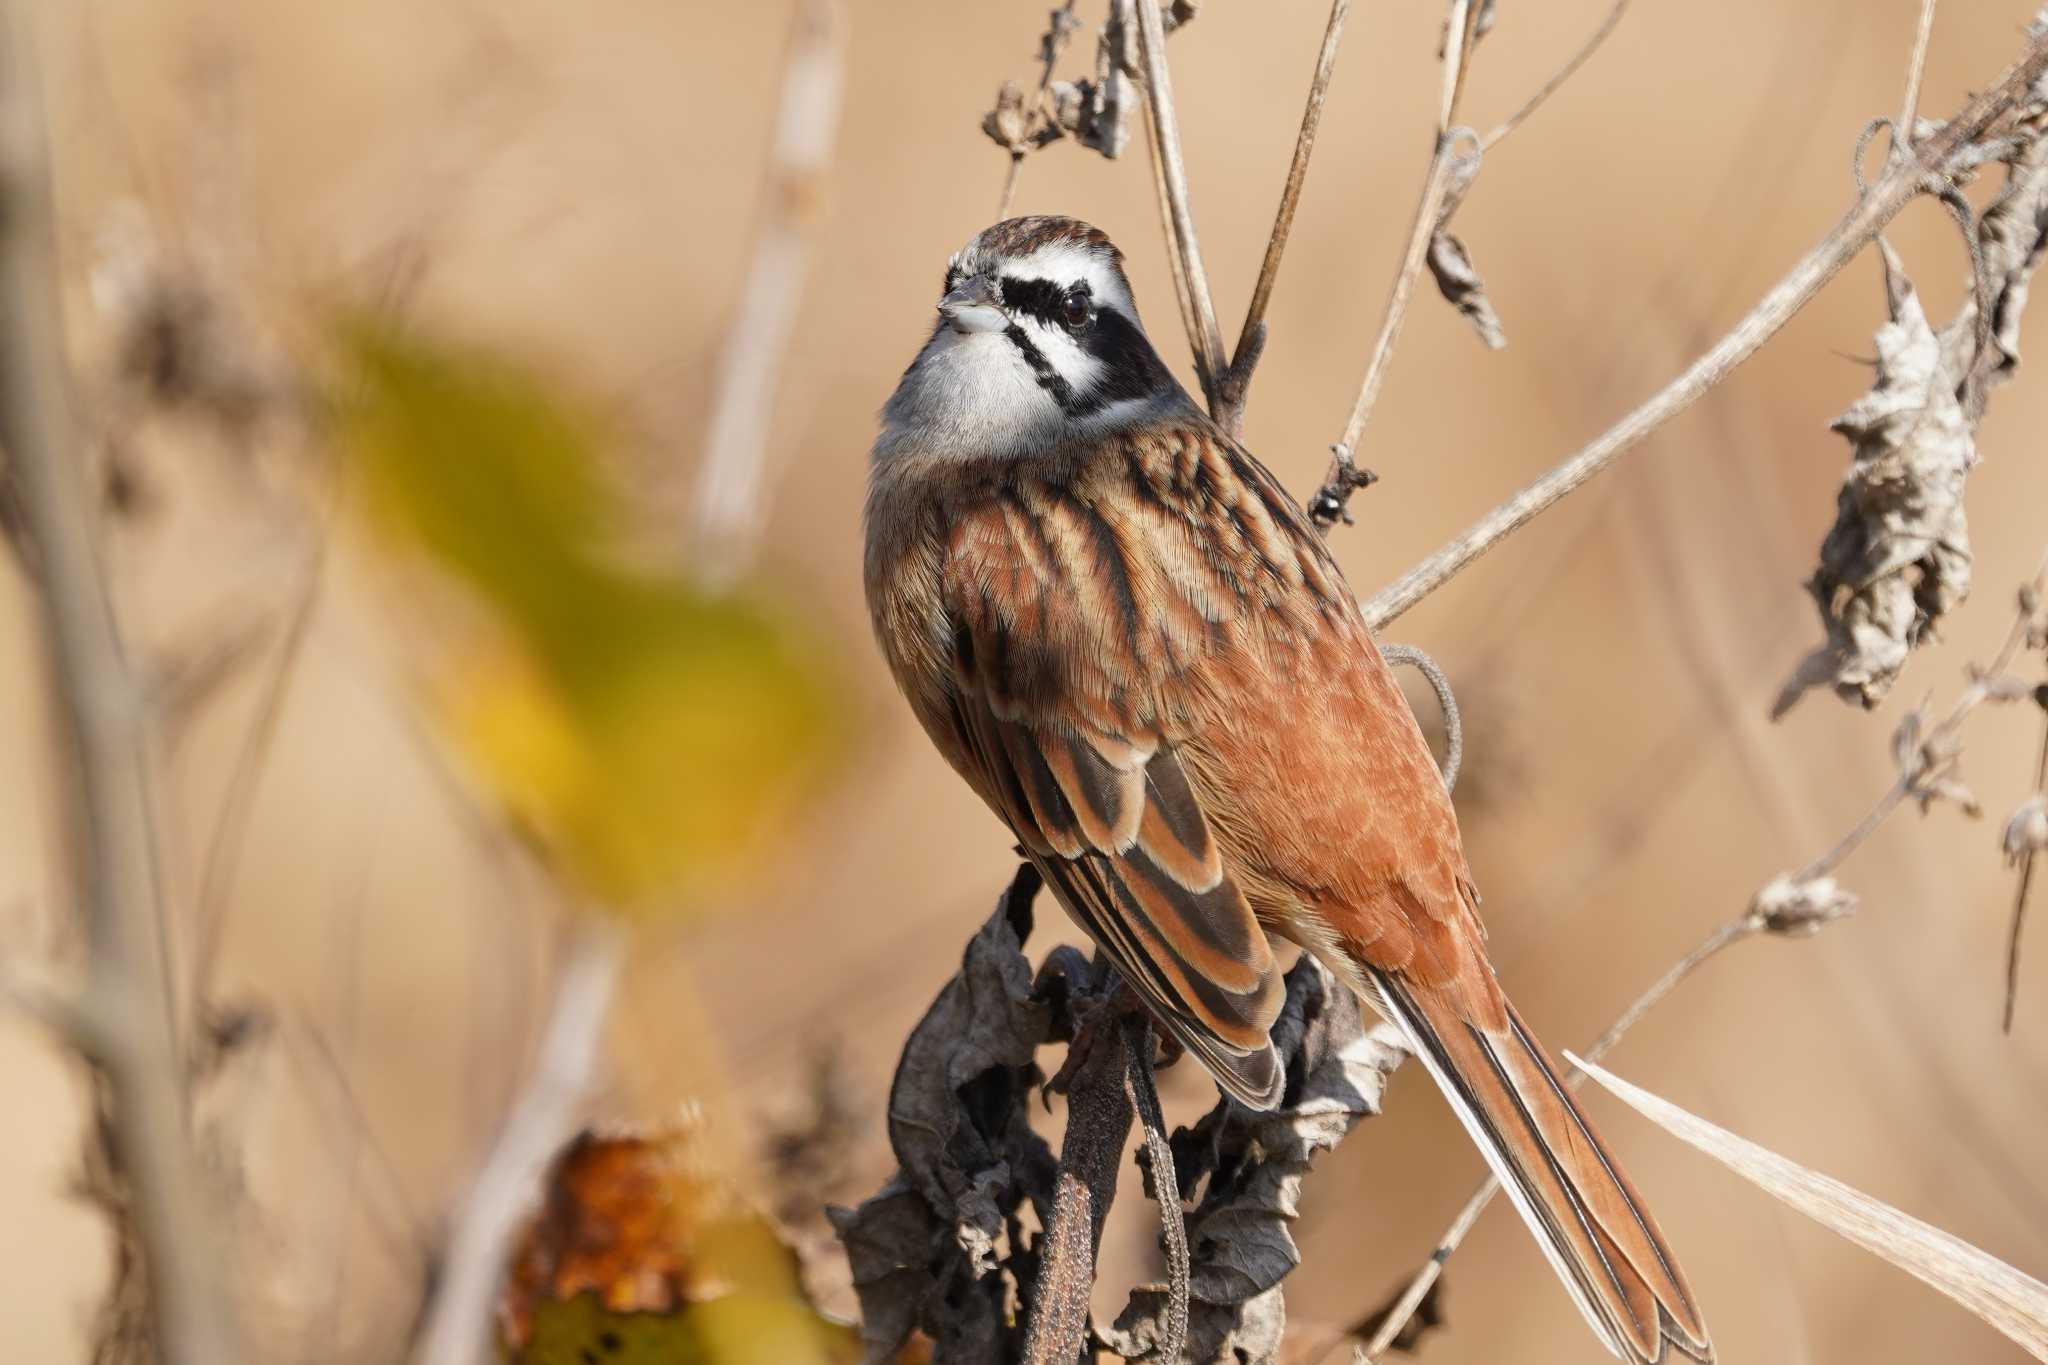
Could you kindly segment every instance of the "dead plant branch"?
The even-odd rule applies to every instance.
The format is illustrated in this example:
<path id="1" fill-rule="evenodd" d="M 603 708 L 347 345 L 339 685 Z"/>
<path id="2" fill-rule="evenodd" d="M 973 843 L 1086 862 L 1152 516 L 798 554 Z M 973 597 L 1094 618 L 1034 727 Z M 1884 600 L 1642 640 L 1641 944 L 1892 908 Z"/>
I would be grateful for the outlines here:
<path id="1" fill-rule="evenodd" d="M 482 1365 L 491 1358 L 492 1312 L 514 1237 L 535 1200 L 543 1172 L 559 1147 L 575 1132 L 581 1105 L 597 1061 L 616 986 L 624 967 L 627 938 L 619 926 L 591 912 L 575 919 L 533 1073 L 477 1175 L 450 1239 L 437 1293 L 425 1319 L 414 1358 L 422 1365 Z"/>
<path id="2" fill-rule="evenodd" d="M 1221 383 L 1226 366 L 1224 348 L 1193 217 L 1166 54 L 1165 30 L 1161 12 L 1154 0 L 1135 0 L 1138 45 L 1158 175 L 1163 189 L 1163 206 L 1170 245 L 1178 274 L 1185 282 L 1198 377 L 1212 416 L 1220 411 Z"/>
<path id="3" fill-rule="evenodd" d="M 844 80 L 845 21 L 840 0 L 800 0 L 783 71 L 762 214 L 737 314 L 727 338 L 703 449 L 694 508 L 694 544 L 702 571 L 721 578 L 742 571 L 751 560 L 762 508 L 768 442 L 782 364 L 786 358 L 809 265 L 813 237 L 822 218 L 823 184 L 837 131 Z"/>
<path id="4" fill-rule="evenodd" d="M 1240 435 L 1250 379 L 1264 344 L 1265 317 L 1304 184 L 1351 0 L 1333 0 L 1280 202 L 1234 354 L 1223 379 L 1223 407 L 1216 417 L 1231 435 Z"/>
<path id="5" fill-rule="evenodd" d="M 94 516 L 69 405 L 70 383 L 59 316 L 41 100 L 30 69 L 27 8 L 16 2 L 0 13 L 0 445 L 19 496 L 21 524 L 35 550 L 42 592 L 41 622 L 72 773 L 66 815 L 72 868 L 89 951 L 85 989 L 68 1012 L 81 1025 L 73 1040 L 97 1063 L 108 1089 L 107 1145 L 127 1192 L 132 1227 L 146 1266 L 157 1355 L 167 1365 L 210 1365 L 240 1356 L 217 1274 L 220 1260 L 192 1147 L 163 949 L 164 913 L 158 875 L 146 691 L 125 656 L 94 539 Z"/>
<path id="6" fill-rule="evenodd" d="M 1568 81 L 1594 54 L 1617 27 L 1627 8 L 1629 0 L 1616 0 L 1600 24 L 1581 47 L 1533 94 L 1509 116 L 1481 137 L 1480 146 L 1482 152 L 1488 151 L 1511 134 Z"/>
<path id="7" fill-rule="evenodd" d="M 1910 148 L 1912 143 L 1934 19 L 1939 0 L 1921 0 L 1916 30 L 1896 131 L 1898 141 Z"/>

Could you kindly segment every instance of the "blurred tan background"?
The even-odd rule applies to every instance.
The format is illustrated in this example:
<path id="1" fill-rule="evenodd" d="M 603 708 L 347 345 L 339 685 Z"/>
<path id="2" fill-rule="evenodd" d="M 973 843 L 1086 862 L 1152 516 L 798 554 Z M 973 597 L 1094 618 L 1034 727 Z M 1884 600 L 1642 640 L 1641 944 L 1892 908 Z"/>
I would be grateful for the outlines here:
<path id="1" fill-rule="evenodd" d="M 617 420 L 656 509 L 684 482 L 753 221 L 787 6 L 521 0 L 76 0 L 46 6 L 38 39 L 54 128 L 65 292 L 81 375 L 105 369 L 110 336 L 89 272 L 143 234 L 212 282 L 253 336 L 289 338 L 322 300 L 401 297 L 404 310 L 567 375 Z M 1864 388 L 1881 289 L 1861 260 L 1733 382 L 1393 627 L 1449 667 L 1469 719 L 1469 775 L 1459 793 L 1503 979 L 1554 1047 L 1576 1046 L 1766 879 L 1833 844 L 1889 779 L 1888 732 L 1923 693 L 1947 704 L 1967 659 L 1990 654 L 2048 534 L 2048 373 L 2028 368 L 1994 398 L 1970 492 L 1978 590 L 1876 716 L 1814 696 L 1775 728 L 1763 716 L 1778 682 L 1819 631 L 1803 591 L 1847 452 L 1825 425 Z M 854 0 L 846 106 L 825 231 L 774 432 L 773 570 L 835 633 L 858 731 L 853 765 L 743 906 L 643 950 L 615 1039 L 608 1113 L 663 1115 L 722 1071 L 751 1123 L 790 1122 L 825 1050 L 865 1115 L 839 1199 L 869 1192 L 890 1168 L 878 1117 L 894 1052 L 1010 873 L 1006 838 L 916 733 L 865 637 L 857 524 L 872 416 L 922 339 L 945 256 L 993 216 L 1005 165 L 976 125 L 1001 79 L 1029 80 L 1047 3 Z M 401 637 L 371 554 L 344 529 L 326 571 L 227 885 L 222 984 L 276 1027 L 209 1103 L 232 1118 L 279 1361 L 385 1360 L 412 1312 L 419 1251 L 522 1065 L 545 982 L 546 909 L 536 887 L 498 873 L 419 737 Z M 1721 333 L 1850 202 L 1849 150 L 1866 119 L 1897 108 L 1914 0 L 1635 4 L 1606 49 L 1490 161 L 1457 221 L 1502 314 L 1511 347 L 1494 355 L 1424 286 L 1360 459 L 1383 476 L 1334 543 L 1354 583 L 1368 592 L 1615 418 Z M 2010 883 L 1997 828 L 2027 786 L 2038 722 L 2016 712 L 1973 719 L 1965 764 L 1988 818 L 1903 813 L 1845 871 L 1865 910 L 1811 943 L 1746 943 L 1700 973 L 1610 1059 L 1614 1069 L 1766 1145 L 1838 1176 L 2038 1274 L 2048 1265 L 2048 954 L 2034 953 L 2011 1038 L 1997 1030 Z M 1299 492 L 1314 486 L 1361 374 L 1429 150 L 1439 6 L 1356 6 L 1249 407 L 1247 442 Z M 1803 1221 L 1604 1099 L 1593 1102 L 1686 1261 L 1726 1361 L 2018 1360 L 2018 1350 L 1942 1298 Z M 288 599 L 302 567 L 270 489 L 294 483 L 260 439 L 239 456 L 177 416 L 152 420 L 132 445 L 150 509 L 110 533 L 123 616 L 142 645 L 177 641 L 239 607 Z M 1197 215 L 1225 331 L 1234 338 L 1277 197 L 1326 10 L 1317 0 L 1213 0 L 1171 47 Z M 34 1027 L 0 1023 L 0 1323 L 8 1360 L 77 1360 L 108 1260 L 100 1224 L 67 1195 L 79 1148 L 81 1077 Z M 1414 1068 L 1309 1185 L 1290 1316 L 1343 1324 L 1381 1300 L 1427 1251 L 1481 1166 Z M 10 564 L 0 596 L 0 944 L 38 952 L 61 939 L 53 797 L 27 587 Z M 1496 1207 L 1453 1263 L 1431 1362 L 1591 1360 L 1598 1350 L 1511 1215 Z M 1161 350 L 1188 375 L 1140 142 L 1118 163 L 1061 143 L 1026 164 L 1016 208 L 1085 216 L 1120 241 Z M 184 916 L 205 898 L 199 872 L 261 698 L 261 668 L 235 681 L 164 760 L 168 882 Z M 1465 117 L 1486 127 L 1519 103 L 1598 22 L 1606 0 L 1507 5 L 1477 57 Z M 1922 111 L 1944 114 L 2016 56 L 2030 5 L 1979 0 L 1940 10 Z M 1918 205 L 1892 235 L 1939 316 L 1958 298 L 1965 264 L 1939 208 Z M 1144 1270 L 1149 1233 L 1128 1183 L 1103 1303 Z M 1186 1065 L 1166 1077 L 1179 1113 L 1214 1093 Z M 1069 51 L 1066 75 L 1092 67 L 1092 30 Z"/>

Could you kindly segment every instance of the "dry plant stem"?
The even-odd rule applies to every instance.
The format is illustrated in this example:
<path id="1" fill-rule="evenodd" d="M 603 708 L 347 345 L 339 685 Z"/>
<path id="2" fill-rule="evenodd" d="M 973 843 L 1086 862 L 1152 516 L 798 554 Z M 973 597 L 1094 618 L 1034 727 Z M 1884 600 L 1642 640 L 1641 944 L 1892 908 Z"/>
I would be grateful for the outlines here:
<path id="1" fill-rule="evenodd" d="M 1193 219 L 1166 56 L 1165 34 L 1159 6 L 1149 0 L 1138 0 L 1134 7 L 1158 175 L 1163 186 L 1170 243 L 1184 278 L 1194 325 L 1190 329 L 1200 381 L 1213 416 L 1219 410 L 1219 385 L 1225 366 L 1223 344 Z"/>
<path id="2" fill-rule="evenodd" d="M 1341 490 L 1357 486 L 1352 476 L 1356 451 L 1380 391 L 1432 239 L 1441 225 L 1451 179 L 1454 143 L 1467 134 L 1452 131 L 1452 124 L 1472 50 L 1472 27 L 1479 11 L 1466 0 L 1453 0 L 1447 28 L 1437 136 L 1408 240 L 1361 385 L 1322 487 Z M 1337 504 L 1340 511 L 1349 494 L 1340 492 Z"/>
<path id="3" fill-rule="evenodd" d="M 1461 96 L 1476 36 L 1475 28 L 1481 8 L 1470 0 L 1451 0 L 1443 58 L 1444 76 L 1441 88 L 1438 127 L 1439 138 L 1449 131 Z"/>
<path id="4" fill-rule="evenodd" d="M 1069 1088 L 1067 1128 L 1056 1176 L 1052 1215 L 1044 1237 L 1023 1358 L 1027 1365 L 1069 1365 L 1079 1356 L 1087 1334 L 1096 1256 L 1104 1223 L 1116 1191 L 1119 1165 L 1134 1113 L 1125 1080 L 1127 1043 L 1121 1027 L 1104 1027 Z"/>
<path id="5" fill-rule="evenodd" d="M 1208 382 L 1203 371 L 1200 340 L 1201 327 L 1194 309 L 1184 259 L 1173 247 L 1171 195 L 1165 175 L 1156 124 L 1148 111 L 1144 118 L 1147 137 L 1148 156 L 1163 233 L 1167 237 L 1169 270 L 1184 330 L 1194 352 L 1198 382 L 1207 391 Z"/>
<path id="6" fill-rule="evenodd" d="M 1932 26 L 1938 0 L 1922 0 L 1901 108 L 1895 131 L 1895 141 L 1909 148 L 1913 140 L 1913 132 L 1931 37 Z"/>
<path id="7" fill-rule="evenodd" d="M 235 1360 L 239 1354 L 215 1272 L 220 1264 L 191 1147 L 161 948 L 164 925 L 158 875 L 145 693 L 124 655 L 94 540 L 93 506 L 78 459 L 56 295 L 46 157 L 39 96 L 25 62 L 29 29 L 25 5 L 13 3 L 0 10 L 0 445 L 18 490 L 22 523 L 39 556 L 43 630 L 61 719 L 75 769 L 68 787 L 67 833 L 89 953 L 84 991 L 65 1011 L 80 1044 L 101 1068 L 111 1093 L 110 1144 L 128 1188 L 137 1236 L 147 1263 L 158 1358 L 168 1365 L 207 1365 Z"/>
<path id="8" fill-rule="evenodd" d="M 1515 130 L 1577 72 L 1614 31 L 1627 8 L 1628 0 L 1617 0 L 1586 43 L 1562 66 L 1519 108 L 1479 139 L 1482 153 L 1491 149 Z"/>
<path id="9" fill-rule="evenodd" d="M 845 23 L 839 0 L 801 0 L 796 12 L 778 104 L 762 216 L 738 310 L 727 340 L 701 459 L 693 529 L 698 565 L 709 576 L 726 577 L 746 569 L 758 531 L 767 444 L 781 367 L 797 317 L 811 254 L 811 239 L 822 216 L 823 183 L 839 121 L 844 75 Z"/>
<path id="10" fill-rule="evenodd" d="M 1429 244 L 1438 224 L 1450 180 L 1451 160 L 1448 151 L 1451 138 L 1440 135 L 1432 157 L 1404 253 L 1358 395 L 1324 484 L 1336 482 L 1351 467 L 1358 444 L 1384 382 L 1387 368 L 1427 255 Z"/>
<path id="11" fill-rule="evenodd" d="M 572 920 L 570 940 L 534 1072 L 479 1172 L 449 1242 L 444 1277 L 422 1331 L 415 1359 L 422 1365 L 482 1365 L 492 1357 L 492 1312 L 510 1244 L 533 1201 L 549 1158 L 572 1133 L 600 1049 L 616 986 L 625 962 L 626 932 L 611 920 L 585 912 Z"/>
<path id="12" fill-rule="evenodd" d="M 1364 604 L 1365 621 L 1377 631 L 1529 520 L 1564 498 L 1665 422 L 1686 409 L 1757 351 L 1908 203 L 1922 191 L 1926 178 L 1946 164 L 1955 152 L 2012 109 L 2048 64 L 2048 43 L 2034 43 L 2021 61 L 1909 156 L 1896 161 L 1824 239 L 1806 255 L 1733 329 L 1680 375 L 1595 440 L 1493 510 Z"/>
<path id="13" fill-rule="evenodd" d="M 1266 314 L 1304 183 L 1351 0 L 1333 0 L 1280 203 L 1241 331 L 1223 383 L 1224 407 L 1217 419 L 1234 435 L 1241 431 L 1246 392 L 1261 343 Z"/>
<path id="14" fill-rule="evenodd" d="M 1163 1241 L 1168 1267 L 1169 1306 L 1163 1335 L 1156 1351 L 1156 1358 L 1169 1364 L 1179 1362 L 1188 1332 L 1191 1259 L 1177 1174 L 1152 1069 L 1154 1045 L 1151 1022 L 1136 1012 L 1123 1021 L 1127 1037 L 1127 1087 L 1138 1119 L 1151 1168 L 1152 1181 L 1161 1213 Z"/>
<path id="15" fill-rule="evenodd" d="M 2003 1031 L 2010 1035 L 2016 1004 L 2021 942 L 2026 910 L 2038 853 L 2030 850 L 2022 859 L 2011 918 L 2006 965 L 2005 999 L 2002 1020 Z M 2044 719 L 2043 735 L 2035 775 L 2036 792 L 2048 791 L 2048 719 Z"/>
<path id="16" fill-rule="evenodd" d="M 324 579 L 326 540 L 324 528 L 289 611 L 289 619 L 274 662 L 262 684 L 256 710 L 234 762 L 202 866 L 187 1007 L 179 1016 L 181 1027 L 191 1029 L 208 1002 L 224 936 L 234 876 L 239 867 L 259 785 L 284 709 L 284 704 L 313 619 Z"/>

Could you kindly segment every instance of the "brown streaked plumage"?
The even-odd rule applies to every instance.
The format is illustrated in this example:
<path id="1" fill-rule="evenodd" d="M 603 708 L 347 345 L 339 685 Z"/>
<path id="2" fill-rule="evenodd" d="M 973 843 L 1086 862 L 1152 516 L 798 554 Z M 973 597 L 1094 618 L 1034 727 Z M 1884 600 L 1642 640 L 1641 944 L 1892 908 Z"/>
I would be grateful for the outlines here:
<path id="1" fill-rule="evenodd" d="M 879 641 L 914 712 L 948 761 L 1009 826 L 1060 899 L 1161 1019 L 1243 1103 L 1270 1108 L 1285 1082 L 1267 1035 L 1281 1000 L 1268 931 L 1307 947 L 1404 1031 L 1495 1167 L 1560 1275 L 1612 1351 L 1636 1361 L 1712 1357 L 1702 1318 L 1660 1232 L 1493 977 L 1452 805 L 1428 749 L 1329 552 L 1276 479 L 1187 399 L 1142 339 L 1113 247 L 1094 230 L 1061 218 L 998 224 L 954 260 L 939 327 L 886 410 L 867 503 L 866 587 Z M 1031 439 L 1004 435 L 1001 402 Z M 962 431 L 997 434 L 962 445 Z"/>

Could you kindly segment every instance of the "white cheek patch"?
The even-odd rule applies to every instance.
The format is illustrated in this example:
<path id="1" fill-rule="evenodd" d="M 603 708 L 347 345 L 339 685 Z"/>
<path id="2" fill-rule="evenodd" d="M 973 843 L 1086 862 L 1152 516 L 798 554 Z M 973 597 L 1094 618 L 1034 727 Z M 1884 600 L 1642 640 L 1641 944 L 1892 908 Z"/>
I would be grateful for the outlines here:
<path id="1" fill-rule="evenodd" d="M 1101 379 L 1106 366 L 1083 347 L 1078 339 L 1064 328 L 1029 315 L 1018 314 L 1013 319 L 1056 375 L 1065 381 L 1076 395 L 1087 395 Z"/>

